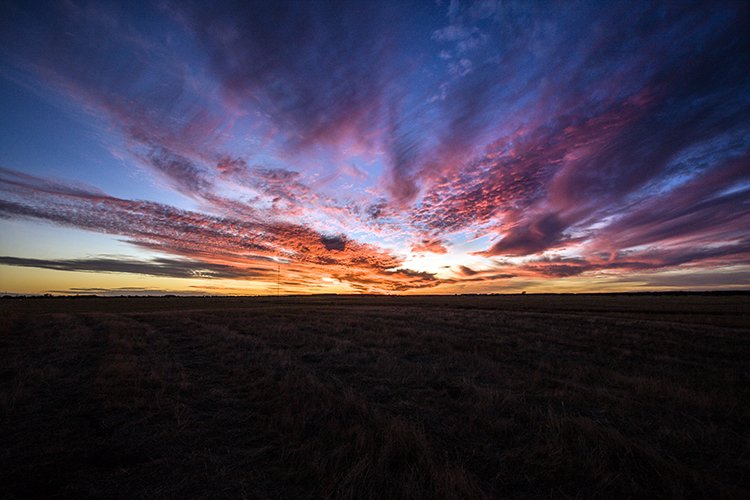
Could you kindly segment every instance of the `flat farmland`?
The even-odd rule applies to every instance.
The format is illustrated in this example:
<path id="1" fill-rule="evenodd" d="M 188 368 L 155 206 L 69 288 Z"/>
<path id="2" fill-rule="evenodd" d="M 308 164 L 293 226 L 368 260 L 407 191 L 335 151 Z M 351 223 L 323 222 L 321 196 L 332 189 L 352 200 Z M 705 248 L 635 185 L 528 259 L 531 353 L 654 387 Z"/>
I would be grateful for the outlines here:
<path id="1" fill-rule="evenodd" d="M 3 497 L 152 498 L 156 497 L 309 498 L 700 497 L 749 498 L 750 490 L 750 294 L 550 295 L 395 297 L 357 296 L 242 298 L 87 298 L 3 299 L 0 304 L 0 481 Z"/>

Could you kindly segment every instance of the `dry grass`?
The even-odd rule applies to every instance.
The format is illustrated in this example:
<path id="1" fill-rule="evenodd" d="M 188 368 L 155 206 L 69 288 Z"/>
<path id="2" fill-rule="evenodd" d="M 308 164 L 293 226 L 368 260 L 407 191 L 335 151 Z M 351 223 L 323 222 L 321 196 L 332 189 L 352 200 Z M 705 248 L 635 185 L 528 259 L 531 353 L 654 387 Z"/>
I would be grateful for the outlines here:
<path id="1" fill-rule="evenodd" d="M 750 494 L 750 451 L 747 423 L 750 419 L 748 296 L 688 296 L 351 298 L 211 299 L 90 299 L 4 300 L 0 305 L 0 467 L 4 497 L 66 497 L 425 498 L 693 496 L 747 498 Z"/>

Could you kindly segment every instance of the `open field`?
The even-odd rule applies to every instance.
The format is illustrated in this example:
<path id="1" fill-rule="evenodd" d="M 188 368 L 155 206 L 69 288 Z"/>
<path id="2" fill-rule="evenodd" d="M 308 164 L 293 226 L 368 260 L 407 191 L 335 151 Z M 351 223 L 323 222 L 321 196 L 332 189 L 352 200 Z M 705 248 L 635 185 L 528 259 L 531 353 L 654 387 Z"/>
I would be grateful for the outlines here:
<path id="1" fill-rule="evenodd" d="M 603 497 L 750 497 L 750 294 L 727 295 L 648 295 L 250 298 L 10 299 L 0 301 L 0 496 L 111 497 L 386 498 Z"/>

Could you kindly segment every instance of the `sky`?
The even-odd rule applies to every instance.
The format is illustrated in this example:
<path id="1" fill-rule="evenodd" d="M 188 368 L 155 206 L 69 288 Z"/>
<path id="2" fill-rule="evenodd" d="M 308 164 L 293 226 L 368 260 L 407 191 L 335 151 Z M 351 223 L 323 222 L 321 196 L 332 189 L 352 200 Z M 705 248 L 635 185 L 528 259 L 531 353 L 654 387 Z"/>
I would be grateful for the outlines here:
<path id="1" fill-rule="evenodd" d="M 464 293 L 585 292 L 750 289 L 750 4 L 745 1 L 425 1 L 118 2 L 67 0 L 40 2 L 24 0 L 0 5 L 0 293 L 153 294 Z"/>

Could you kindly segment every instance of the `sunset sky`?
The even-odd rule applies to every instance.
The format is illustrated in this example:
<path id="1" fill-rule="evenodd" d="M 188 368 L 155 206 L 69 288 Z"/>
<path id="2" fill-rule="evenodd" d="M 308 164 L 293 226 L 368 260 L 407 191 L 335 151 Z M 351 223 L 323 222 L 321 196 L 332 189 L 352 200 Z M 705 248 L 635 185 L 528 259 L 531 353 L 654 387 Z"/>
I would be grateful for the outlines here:
<path id="1" fill-rule="evenodd" d="M 0 293 L 124 293 L 269 294 L 284 293 L 487 293 L 750 289 L 750 3 L 745 1 L 671 2 L 392 1 L 376 2 L 89 2 L 63 0 L 55 2 L 4 2 L 0 8 Z"/>

